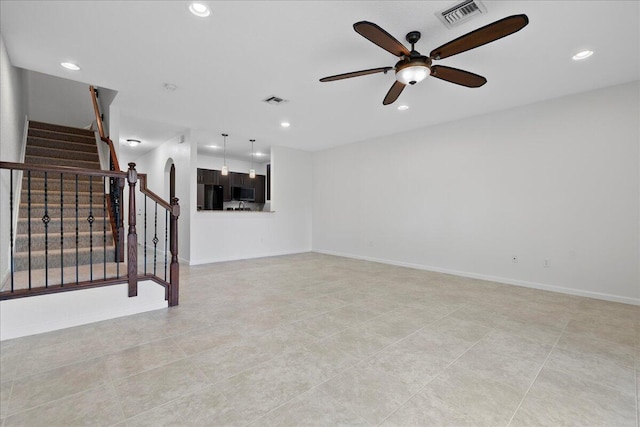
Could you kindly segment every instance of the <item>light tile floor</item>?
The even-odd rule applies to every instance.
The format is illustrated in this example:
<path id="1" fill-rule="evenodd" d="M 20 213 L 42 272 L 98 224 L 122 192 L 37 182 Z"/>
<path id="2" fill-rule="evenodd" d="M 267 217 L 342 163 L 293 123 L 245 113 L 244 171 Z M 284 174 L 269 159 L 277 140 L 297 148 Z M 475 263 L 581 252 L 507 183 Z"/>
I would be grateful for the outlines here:
<path id="1" fill-rule="evenodd" d="M 95 426 L 354 425 L 617 426 L 638 426 L 638 389 L 640 378 L 640 316 L 638 307 L 312 253 L 182 268 L 180 306 L 1 343 L 0 417 L 4 426 Z"/>

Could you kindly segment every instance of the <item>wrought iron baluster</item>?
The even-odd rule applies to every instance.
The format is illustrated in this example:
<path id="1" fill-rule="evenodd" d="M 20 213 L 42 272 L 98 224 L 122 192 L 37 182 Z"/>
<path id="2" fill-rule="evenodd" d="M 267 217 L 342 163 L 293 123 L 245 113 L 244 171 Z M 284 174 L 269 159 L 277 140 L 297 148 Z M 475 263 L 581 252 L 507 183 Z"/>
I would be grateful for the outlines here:
<path id="1" fill-rule="evenodd" d="M 44 223 L 45 233 L 45 288 L 48 288 L 48 274 L 49 270 L 48 261 L 48 226 L 50 221 L 50 217 L 48 214 L 48 174 L 45 170 L 44 175 L 44 214 L 42 218 L 42 222 Z"/>
<path id="2" fill-rule="evenodd" d="M 14 270 L 15 270 L 14 266 L 15 262 L 14 256 L 14 252 L 13 233 L 14 235 L 13 222 L 14 215 L 13 212 L 13 199 L 14 195 L 13 190 L 13 169 L 9 169 L 10 179 L 10 247 L 11 257 L 10 261 L 11 281 L 11 292 L 14 292 Z"/>
<path id="3" fill-rule="evenodd" d="M 60 280 L 61 286 L 64 286 L 64 232 L 63 228 L 64 224 L 64 217 L 63 213 L 64 205 L 64 184 L 63 173 L 60 173 Z"/>
<path id="4" fill-rule="evenodd" d="M 167 254 L 169 250 L 168 245 L 168 212 L 169 211 L 165 210 L 165 238 L 164 247 L 165 251 L 164 258 L 164 279 L 166 282 L 167 278 Z"/>
<path id="5" fill-rule="evenodd" d="M 159 240 L 157 236 L 157 208 L 158 204 L 159 203 L 155 202 L 154 223 L 154 237 L 152 241 L 154 245 L 154 255 L 153 268 L 153 272 L 154 276 L 157 276 L 156 272 L 157 262 L 157 244 Z"/>
<path id="6" fill-rule="evenodd" d="M 115 247 L 116 261 L 116 277 L 119 278 L 120 276 L 120 248 L 121 250 L 120 241 L 121 237 L 120 228 L 120 223 L 121 219 L 119 191 L 120 187 L 119 182 L 121 178 L 112 178 L 112 186 L 111 190 L 112 204 L 114 211 L 115 220 L 116 228 Z M 113 169 L 113 164 L 111 166 Z"/>
<path id="7" fill-rule="evenodd" d="M 31 218 L 31 170 L 28 170 L 27 174 L 28 178 L 27 196 L 28 198 L 28 287 L 30 291 L 32 287 L 32 241 Z"/>
<path id="8" fill-rule="evenodd" d="M 106 239 L 107 241 L 106 234 L 107 229 L 106 218 L 107 214 L 106 205 L 106 196 L 104 193 L 105 179 L 103 178 L 102 188 L 103 212 L 103 279 L 106 279 L 106 262 L 107 258 L 106 245 Z"/>
<path id="9" fill-rule="evenodd" d="M 76 266 L 75 270 L 76 274 L 76 283 L 80 282 L 79 281 L 79 214 L 78 209 L 79 211 L 78 188 L 78 174 L 75 174 L 75 262 Z"/>
<path id="10" fill-rule="evenodd" d="M 148 198 L 146 194 L 145 193 L 144 200 L 144 249 L 143 247 L 144 255 L 144 273 L 146 276 L 147 272 L 147 204 Z"/>
<path id="11" fill-rule="evenodd" d="M 92 230 L 93 224 L 95 220 L 93 214 L 92 193 L 93 195 L 92 188 L 93 184 L 92 183 L 92 176 L 89 176 L 89 215 L 87 219 L 89 223 L 90 231 L 89 229 L 90 245 L 89 255 L 90 263 L 89 267 L 90 273 L 90 281 L 93 281 L 93 249 Z"/>

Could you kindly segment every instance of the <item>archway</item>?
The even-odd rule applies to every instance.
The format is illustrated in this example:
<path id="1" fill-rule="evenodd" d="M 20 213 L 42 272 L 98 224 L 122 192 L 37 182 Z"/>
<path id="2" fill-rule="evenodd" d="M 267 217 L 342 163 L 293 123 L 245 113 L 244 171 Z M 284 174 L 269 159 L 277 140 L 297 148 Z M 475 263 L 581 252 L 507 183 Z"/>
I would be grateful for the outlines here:
<path id="1" fill-rule="evenodd" d="M 171 169 L 174 168 L 174 163 L 172 158 L 168 158 L 165 164 L 164 171 L 164 176 L 163 180 L 164 182 L 163 199 L 167 200 L 170 204 L 172 198 L 175 197 L 175 194 L 172 194 L 171 189 L 173 187 L 175 193 L 175 182 L 172 187 L 171 178 Z"/>

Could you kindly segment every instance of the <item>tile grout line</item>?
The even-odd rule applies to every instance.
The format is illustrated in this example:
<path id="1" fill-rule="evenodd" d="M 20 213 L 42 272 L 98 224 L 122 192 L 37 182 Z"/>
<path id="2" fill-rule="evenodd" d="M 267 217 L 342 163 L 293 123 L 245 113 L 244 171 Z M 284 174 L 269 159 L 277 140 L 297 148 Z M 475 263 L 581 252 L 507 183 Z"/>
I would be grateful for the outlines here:
<path id="1" fill-rule="evenodd" d="M 122 418 L 120 422 L 125 421 L 126 424 L 127 417 L 124 411 L 121 400 L 120 396 L 114 382 L 114 380 L 107 366 L 107 374 L 109 377 L 109 381 L 115 395 L 115 399 L 118 407 L 120 411 L 120 416 L 121 414 Z"/>
<path id="2" fill-rule="evenodd" d="M 474 347 L 485 337 L 491 334 L 498 329 L 491 328 L 489 332 L 479 339 L 452 361 L 438 372 L 437 374 L 421 387 L 407 399 L 403 402 L 393 411 L 389 414 L 379 423 L 377 425 L 381 425 L 390 417 L 394 414 L 400 409 L 414 397 L 421 392 L 451 366 L 457 362 L 457 361 Z"/>
<path id="3" fill-rule="evenodd" d="M 264 417 L 294 400 L 296 397 L 304 395 L 318 388 L 352 368 L 361 363 L 372 358 L 390 347 L 397 344 L 411 336 L 439 321 L 447 317 L 452 313 L 461 309 L 455 309 L 443 316 L 427 324 L 413 332 L 398 340 L 387 345 L 371 355 L 359 360 L 343 369 L 342 370 L 326 380 L 314 386 L 281 404 L 262 415 L 250 421 L 248 425 Z M 381 314 L 369 320 L 382 316 Z M 357 414 L 353 414 L 357 417 L 363 419 Z M 336 335 L 341 332 L 338 332 L 328 337 Z M 321 341 L 325 339 L 323 339 L 315 341 Z M 353 411 L 346 408 L 351 412 Z M 307 348 L 306 351 L 310 351 Z M 367 422 L 369 421 L 363 420 Z"/>
<path id="4" fill-rule="evenodd" d="M 509 420 L 506 427 L 510 426 L 515 416 L 525 400 L 528 394 L 544 368 L 548 360 L 555 349 L 560 339 L 569 325 L 569 320 L 563 328 L 550 350 L 549 353 L 543 362 L 534 378 L 524 394 Z"/>
<path id="5" fill-rule="evenodd" d="M 79 395 L 86 392 L 100 388 L 101 385 L 97 385 L 72 394 L 42 403 L 38 404 L 38 405 L 27 408 L 6 416 L 4 419 L 5 420 L 11 417 L 31 411 L 42 407 L 49 404 L 53 403 L 75 396 Z"/>
<path id="6" fill-rule="evenodd" d="M 15 382 L 15 380 L 10 380 L 13 382 L 11 384 L 11 388 L 9 392 L 9 397 L 7 401 L 7 405 L 5 409 L 5 415 L 3 419 L 2 420 L 2 426 L 4 426 L 7 418 L 9 417 L 9 412 L 12 394 L 13 394 L 13 390 Z"/>

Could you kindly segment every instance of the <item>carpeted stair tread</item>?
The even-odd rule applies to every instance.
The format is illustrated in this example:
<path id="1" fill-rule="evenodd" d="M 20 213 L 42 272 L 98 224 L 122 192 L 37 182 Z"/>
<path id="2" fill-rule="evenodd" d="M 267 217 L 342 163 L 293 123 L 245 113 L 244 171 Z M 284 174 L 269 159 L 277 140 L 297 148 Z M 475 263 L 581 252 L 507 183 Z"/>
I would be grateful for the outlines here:
<path id="1" fill-rule="evenodd" d="M 26 156 L 35 156 L 59 159 L 71 159 L 84 161 L 95 162 L 96 160 L 97 149 L 94 149 L 93 152 L 79 151 L 73 150 L 71 147 L 64 149 L 52 147 L 46 147 L 27 145 L 26 150 Z"/>
<path id="2" fill-rule="evenodd" d="M 60 205 L 61 194 L 63 198 L 63 203 L 73 200 L 75 204 L 75 189 L 70 190 L 66 189 L 61 193 L 58 189 L 54 189 L 48 188 L 46 193 L 47 199 L 47 203 L 50 205 L 55 204 Z M 94 192 L 84 191 L 78 191 L 78 199 L 80 204 L 88 204 L 92 201 L 94 206 L 98 205 L 102 207 L 105 195 L 101 192 L 94 188 Z M 45 198 L 45 190 L 31 190 L 31 200 L 32 204 L 44 204 Z M 21 204 L 28 204 L 28 195 L 26 191 L 21 193 Z M 67 193 L 72 190 L 71 194 Z"/>
<path id="3" fill-rule="evenodd" d="M 52 218 L 48 224 L 48 230 L 51 231 L 59 232 L 61 224 L 64 233 L 75 233 L 76 227 L 75 215 L 73 218 L 66 218 L 62 221 L 58 218 Z M 45 226 L 40 217 L 32 217 L 31 226 L 31 233 L 45 233 Z M 94 232 L 98 223 L 101 228 L 105 219 L 107 226 L 110 230 L 110 219 L 107 213 L 106 217 L 102 216 L 102 212 L 94 213 L 95 220 L 93 224 Z M 29 220 L 25 217 L 18 220 L 16 232 L 18 234 L 24 234 L 28 233 L 29 227 Z M 79 231 L 88 231 L 92 228 L 90 224 L 86 219 L 86 217 L 78 217 L 78 227 Z"/>
<path id="4" fill-rule="evenodd" d="M 98 206 L 94 205 L 92 210 L 89 205 L 79 206 L 76 211 L 76 207 L 75 204 L 66 204 L 63 208 L 64 215 L 61 215 L 66 219 L 72 219 L 75 221 L 77 210 L 78 222 L 86 221 L 90 214 L 92 214 L 94 218 L 103 217 L 103 205 Z M 26 206 L 20 212 L 20 217 L 28 220 L 30 214 L 31 219 L 41 221 L 45 214 L 45 209 L 44 205 L 35 206 L 32 204 L 30 212 Z M 55 204 L 47 206 L 46 212 L 51 220 L 61 218 L 60 214 L 61 210 L 59 205 Z"/>
<path id="5" fill-rule="evenodd" d="M 52 139 L 60 141 L 65 141 L 81 144 L 96 146 L 96 139 L 95 135 L 88 136 L 73 134 L 61 133 L 44 130 L 30 129 L 28 132 L 28 137 Z"/>
<path id="6" fill-rule="evenodd" d="M 75 188 L 76 175 L 77 177 L 78 185 L 86 184 L 87 189 L 90 181 L 95 185 L 99 182 L 101 183 L 105 177 L 101 176 L 83 175 L 77 175 L 70 171 L 62 174 L 63 176 L 63 186 L 67 189 L 71 190 L 70 184 Z M 31 171 L 30 175 L 32 182 L 32 190 L 37 189 L 44 189 L 44 179 L 45 175 L 44 172 L 38 171 Z M 58 186 L 54 188 L 60 188 L 60 173 L 56 172 L 47 172 L 47 182 L 48 186 Z M 25 172 L 23 175 L 23 188 L 27 188 L 29 173 Z M 67 166 L 55 166 L 57 167 L 70 168 Z M 106 177 L 106 181 L 109 182 L 109 177 Z M 34 181 L 39 179 L 39 183 Z M 37 185 L 41 185 L 41 187 L 36 187 Z"/>
<path id="7" fill-rule="evenodd" d="M 31 269 L 40 269 L 45 267 L 54 268 L 62 266 L 67 267 L 71 267 L 76 265 L 76 248 L 71 248 L 62 250 L 62 258 L 60 250 L 54 251 L 49 251 L 46 255 L 44 250 L 31 252 Z M 91 251 L 90 248 L 77 248 L 77 256 L 78 265 L 82 265 L 92 263 L 97 263 L 105 261 L 110 262 L 115 261 L 115 248 L 112 246 L 107 248 L 106 254 L 101 248 Z M 14 271 L 23 271 L 29 268 L 29 252 L 14 253 Z"/>
<path id="8" fill-rule="evenodd" d="M 63 166 L 79 168 L 92 169 L 100 169 L 100 164 L 98 160 L 94 161 L 88 161 L 72 159 L 63 159 L 51 157 L 35 156 L 25 155 L 25 163 L 32 164 L 50 166 Z"/>
<path id="9" fill-rule="evenodd" d="M 74 151 L 81 151 L 95 153 L 97 148 L 95 141 L 87 142 L 76 142 L 64 140 L 53 139 L 47 135 L 47 137 L 28 137 L 27 146 L 36 147 L 42 147 L 64 149 L 70 149 Z"/>
<path id="10" fill-rule="evenodd" d="M 113 239 L 110 228 L 108 224 L 106 233 L 103 228 L 96 230 L 94 225 L 94 232 L 84 231 L 78 233 L 78 242 L 77 246 L 80 248 L 87 248 L 93 246 L 95 250 L 102 250 L 105 243 L 107 249 L 113 246 Z M 31 234 L 31 247 L 32 251 L 44 251 L 46 246 L 50 250 L 59 250 L 62 245 L 59 230 L 50 230 L 48 234 L 42 233 Z M 14 249 L 14 253 L 27 252 L 29 249 L 29 240 L 27 234 L 17 237 Z M 72 233 L 67 233 L 63 235 L 64 248 L 75 248 L 76 244 L 76 232 Z"/>
<path id="11" fill-rule="evenodd" d="M 79 128 L 61 125 L 34 121 L 29 120 L 29 128 L 32 129 L 45 130 L 62 133 L 80 135 L 89 137 L 93 137 L 94 131 L 86 129 Z"/>

